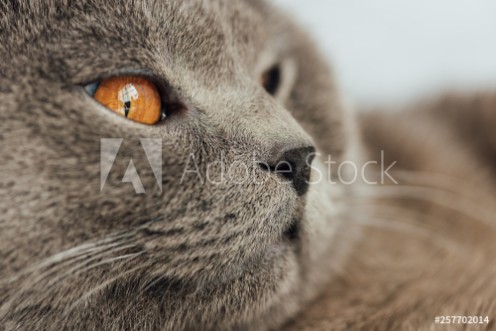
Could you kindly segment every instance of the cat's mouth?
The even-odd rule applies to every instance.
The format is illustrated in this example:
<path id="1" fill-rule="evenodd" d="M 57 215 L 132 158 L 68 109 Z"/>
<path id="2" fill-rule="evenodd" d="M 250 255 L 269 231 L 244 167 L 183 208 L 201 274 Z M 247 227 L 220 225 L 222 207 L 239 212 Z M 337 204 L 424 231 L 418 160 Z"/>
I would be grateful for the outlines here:
<path id="1" fill-rule="evenodd" d="M 287 228 L 283 234 L 283 237 L 287 240 L 291 242 L 294 242 L 298 240 L 300 236 L 300 220 L 294 218 Z"/>
<path id="2" fill-rule="evenodd" d="M 291 243 L 297 243 L 301 238 L 301 233 L 305 215 L 306 203 L 306 198 L 301 198 L 296 201 L 296 205 L 294 207 L 294 212 L 291 218 L 291 220 L 286 227 L 283 233 L 283 239 Z"/>

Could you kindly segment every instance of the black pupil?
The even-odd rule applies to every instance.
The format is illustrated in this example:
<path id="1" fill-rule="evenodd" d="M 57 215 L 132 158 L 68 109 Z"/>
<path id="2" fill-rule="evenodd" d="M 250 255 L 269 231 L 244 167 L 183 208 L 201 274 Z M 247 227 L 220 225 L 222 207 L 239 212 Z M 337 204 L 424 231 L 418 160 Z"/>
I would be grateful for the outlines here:
<path id="1" fill-rule="evenodd" d="M 128 101 L 124 103 L 125 109 L 125 116 L 127 119 L 131 106 L 131 101 Z"/>
<path id="2" fill-rule="evenodd" d="M 279 66 L 275 66 L 269 70 L 264 74 L 263 79 L 263 83 L 264 87 L 269 94 L 274 95 L 275 95 L 278 89 L 280 83 L 281 75 Z"/>

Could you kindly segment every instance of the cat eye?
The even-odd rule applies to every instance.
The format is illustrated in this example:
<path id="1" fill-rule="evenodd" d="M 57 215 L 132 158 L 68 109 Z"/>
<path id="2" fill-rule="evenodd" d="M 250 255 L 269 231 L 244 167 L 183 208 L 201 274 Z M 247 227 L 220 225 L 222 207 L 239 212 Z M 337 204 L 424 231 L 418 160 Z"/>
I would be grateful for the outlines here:
<path id="1" fill-rule="evenodd" d="M 274 95 L 278 92 L 279 87 L 281 80 L 281 72 L 280 67 L 277 65 L 271 68 L 264 73 L 261 78 L 261 83 L 262 85 L 269 94 Z"/>
<path id="2" fill-rule="evenodd" d="M 161 96 L 159 90 L 155 84 L 146 78 L 138 76 L 119 76 L 111 78 L 105 79 L 100 82 L 85 86 L 85 90 L 97 101 L 114 112 L 128 119 L 144 124 L 152 125 L 157 123 L 166 116 L 163 110 Z"/>

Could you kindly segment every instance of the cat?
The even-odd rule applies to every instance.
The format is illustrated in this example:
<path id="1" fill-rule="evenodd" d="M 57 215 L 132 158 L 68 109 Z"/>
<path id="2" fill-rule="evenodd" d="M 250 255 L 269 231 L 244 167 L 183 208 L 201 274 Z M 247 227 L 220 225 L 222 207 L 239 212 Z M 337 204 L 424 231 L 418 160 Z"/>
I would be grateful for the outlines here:
<path id="1" fill-rule="evenodd" d="M 11 0 L 0 3 L 0 118 L 1 162 L 0 189 L 0 330 L 297 330 L 433 328 L 437 314 L 494 314 L 492 275 L 494 176 L 490 156 L 493 151 L 494 96 L 480 96 L 481 104 L 460 100 L 399 114 L 374 112 L 357 115 L 343 102 L 331 69 L 308 34 L 283 13 L 263 0 L 86 0 Z M 95 98 L 94 85 L 116 77 L 136 76 L 155 86 L 162 105 L 162 120 L 155 125 L 144 125 L 115 114 Z M 369 185 L 369 180 L 337 181 L 341 167 L 328 168 L 330 155 L 337 165 L 349 162 L 362 169 L 370 159 L 397 165 L 392 175 L 400 185 Z M 118 141 L 108 175 L 102 177 L 108 143 Z M 160 142 L 150 154 L 142 138 Z M 369 169 L 368 179 L 381 171 Z M 464 178 L 460 188 L 452 178 Z M 125 115 L 132 104 L 128 96 Z M 225 178 L 224 164 L 230 169 Z"/>

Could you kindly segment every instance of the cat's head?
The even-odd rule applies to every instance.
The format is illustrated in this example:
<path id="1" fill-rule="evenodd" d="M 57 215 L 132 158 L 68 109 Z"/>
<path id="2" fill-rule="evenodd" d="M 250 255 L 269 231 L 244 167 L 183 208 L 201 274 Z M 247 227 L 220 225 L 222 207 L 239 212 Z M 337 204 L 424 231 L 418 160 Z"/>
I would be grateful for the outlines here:
<path id="1" fill-rule="evenodd" d="M 351 207 L 345 203 L 349 187 L 330 183 L 324 162 L 330 153 L 336 162 L 350 156 L 355 147 L 350 116 L 343 110 L 329 70 L 307 36 L 267 3 L 253 0 L 152 0 L 24 1 L 10 0 L 0 4 L 0 137 L 1 141 L 0 204 L 0 260 L 1 288 L 0 318 L 5 325 L 27 327 L 91 327 L 193 329 L 262 328 L 277 326 L 312 298 L 338 267 L 347 248 L 344 223 Z M 141 124 L 116 114 L 95 100 L 94 91 L 102 81 L 129 76 L 141 78 L 156 88 L 164 118 L 154 125 Z"/>

